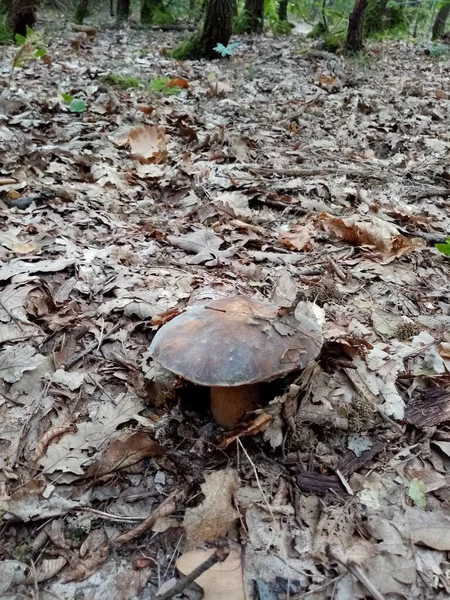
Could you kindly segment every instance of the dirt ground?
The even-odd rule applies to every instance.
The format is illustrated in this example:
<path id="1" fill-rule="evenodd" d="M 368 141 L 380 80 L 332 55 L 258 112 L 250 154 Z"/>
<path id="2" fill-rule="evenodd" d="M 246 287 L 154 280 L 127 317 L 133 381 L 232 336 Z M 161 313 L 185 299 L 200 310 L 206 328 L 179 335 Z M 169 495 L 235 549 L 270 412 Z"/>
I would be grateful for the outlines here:
<path id="1" fill-rule="evenodd" d="M 1 492 L 0 597 L 73 600 L 152 598 L 163 593 L 212 553 L 218 537 L 227 536 L 229 557 L 208 570 L 198 585 L 187 586 L 176 598 L 226 598 L 341 600 L 369 598 L 439 600 L 450 597 L 450 457 L 450 259 L 444 254 L 450 223 L 449 150 L 450 58 L 429 56 L 424 44 L 396 42 L 369 45 L 362 57 L 346 58 L 323 53 L 300 36 L 243 38 L 230 60 L 176 63 L 165 54 L 186 34 L 105 29 L 75 48 L 69 30 L 43 36 L 50 60 L 32 58 L 39 41 L 17 61 L 17 48 L 4 47 L 0 68 L 0 340 L 0 442 Z M 234 432 L 224 433 L 211 419 L 207 391 L 161 370 L 147 351 L 156 330 L 187 307 L 238 294 L 269 301 L 284 311 L 312 310 L 323 330 L 324 343 L 317 361 L 266 386 L 264 405 Z"/>

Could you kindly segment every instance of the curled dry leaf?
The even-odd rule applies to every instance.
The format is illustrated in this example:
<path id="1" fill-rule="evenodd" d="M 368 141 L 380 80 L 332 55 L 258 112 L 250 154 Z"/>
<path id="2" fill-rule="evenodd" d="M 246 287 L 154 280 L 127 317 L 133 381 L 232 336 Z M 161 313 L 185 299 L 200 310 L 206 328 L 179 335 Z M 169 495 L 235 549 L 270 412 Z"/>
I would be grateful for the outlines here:
<path id="1" fill-rule="evenodd" d="M 167 157 L 167 146 L 165 132 L 164 128 L 153 126 L 144 126 L 132 129 L 128 135 L 128 139 L 131 153 L 133 157 L 141 163 L 145 164 L 152 163 L 160 163 L 165 161 Z"/>
<path id="2" fill-rule="evenodd" d="M 360 215 L 353 215 L 349 217 L 342 218 L 333 216 L 326 213 L 322 213 L 317 217 L 318 222 L 326 232 L 331 233 L 343 240 L 371 250 L 374 256 L 378 256 L 385 262 L 389 262 L 394 259 L 409 253 L 426 245 L 423 239 L 417 238 L 409 238 L 402 236 L 396 227 L 392 224 L 378 217 L 372 216 L 365 221 Z"/>
<path id="3" fill-rule="evenodd" d="M 246 597 L 244 588 L 243 577 L 243 569 L 241 555 L 241 550 L 237 547 L 233 547 L 225 561 L 217 563 L 197 578 L 195 581 L 204 591 L 203 600 L 245 600 Z M 206 560 L 215 553 L 213 549 L 207 550 L 195 550 L 189 551 L 179 557 L 176 563 L 177 568 L 183 575 L 187 576 Z"/>
<path id="4" fill-rule="evenodd" d="M 70 432 L 75 432 L 76 428 L 74 424 L 72 424 L 65 426 L 53 427 L 45 433 L 38 443 L 32 458 L 33 462 L 39 460 L 44 454 L 46 449 L 52 440 Z"/>
<path id="5" fill-rule="evenodd" d="M 247 436 L 253 436 L 266 430 L 270 424 L 274 419 L 273 415 L 266 412 L 262 412 L 250 423 L 242 430 L 237 432 L 233 432 L 225 437 L 218 447 L 220 449 L 224 449 L 228 447 L 231 443 L 242 437 Z"/>
<path id="6" fill-rule="evenodd" d="M 205 483 L 200 487 L 205 497 L 202 503 L 196 507 L 186 509 L 183 525 L 186 531 L 187 541 L 186 545 L 187 549 L 193 549 L 205 542 L 214 542 L 218 536 L 226 536 L 233 522 L 239 518 L 239 514 L 233 506 L 232 501 L 233 494 L 239 487 L 239 480 L 236 473 L 231 468 L 220 471 L 204 473 Z"/>
<path id="7" fill-rule="evenodd" d="M 101 459 L 92 464 L 86 472 L 83 478 L 98 478 L 115 471 L 129 467 L 146 458 L 151 457 L 159 457 L 164 455 L 164 449 L 155 441 L 151 439 L 147 433 L 140 431 L 131 435 L 124 440 L 116 440 L 111 443 L 104 454 Z"/>
<path id="8" fill-rule="evenodd" d="M 110 545 L 106 532 L 102 529 L 91 532 L 83 543 L 80 549 L 80 556 L 81 560 L 77 561 L 73 561 L 73 566 L 68 570 L 64 572 L 61 578 L 61 582 L 80 581 L 85 579 L 95 572 L 105 562 L 109 555 L 110 551 Z"/>
<path id="9" fill-rule="evenodd" d="M 60 557 L 53 559 L 44 559 L 37 569 L 35 574 L 30 573 L 28 577 L 28 582 L 32 583 L 33 581 L 42 582 L 52 578 L 67 564 L 67 559 L 61 555 Z"/>

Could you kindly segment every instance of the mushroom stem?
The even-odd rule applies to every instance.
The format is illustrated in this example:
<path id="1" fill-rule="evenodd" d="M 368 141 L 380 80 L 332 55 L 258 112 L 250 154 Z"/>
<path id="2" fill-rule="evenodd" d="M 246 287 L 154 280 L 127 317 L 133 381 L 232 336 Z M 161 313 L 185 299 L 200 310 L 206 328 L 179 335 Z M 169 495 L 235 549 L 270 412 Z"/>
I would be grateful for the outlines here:
<path id="1" fill-rule="evenodd" d="M 212 387 L 210 392 L 211 406 L 211 411 L 216 422 L 225 429 L 232 430 L 243 416 L 248 412 L 254 410 L 261 400 L 262 392 L 262 388 L 261 384 L 252 384 L 233 387 Z"/>

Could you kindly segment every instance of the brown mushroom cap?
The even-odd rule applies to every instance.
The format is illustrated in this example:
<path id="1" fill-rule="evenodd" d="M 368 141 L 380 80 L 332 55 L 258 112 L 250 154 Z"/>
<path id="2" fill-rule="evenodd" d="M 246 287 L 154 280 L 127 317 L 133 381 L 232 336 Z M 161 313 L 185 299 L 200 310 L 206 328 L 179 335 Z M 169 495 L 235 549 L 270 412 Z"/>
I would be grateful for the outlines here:
<path id="1" fill-rule="evenodd" d="M 206 306 L 201 306 L 189 309 L 166 324 L 157 332 L 149 348 L 150 353 L 163 367 L 196 384 L 213 387 L 218 386 L 227 387 L 238 386 L 271 380 L 298 368 L 303 368 L 318 355 L 322 345 L 321 325 L 307 316 L 290 314 L 280 317 L 278 306 L 241 296 L 214 301 Z"/>

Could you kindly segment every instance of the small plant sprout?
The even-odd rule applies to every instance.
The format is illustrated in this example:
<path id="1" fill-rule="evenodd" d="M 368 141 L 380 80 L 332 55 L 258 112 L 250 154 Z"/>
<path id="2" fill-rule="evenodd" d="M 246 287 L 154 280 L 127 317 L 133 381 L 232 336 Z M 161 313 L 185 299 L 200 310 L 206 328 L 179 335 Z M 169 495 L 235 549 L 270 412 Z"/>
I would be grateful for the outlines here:
<path id="1" fill-rule="evenodd" d="M 447 237 L 446 243 L 439 243 L 434 246 L 440 251 L 440 252 L 446 256 L 450 256 L 450 236 L 448 239 Z"/>
<path id="2" fill-rule="evenodd" d="M 86 109 L 86 102 L 82 99 L 78 98 L 74 98 L 69 94 L 63 93 L 65 94 L 61 94 L 64 102 L 68 107 L 69 111 L 73 113 L 83 113 Z"/>
<path id="3" fill-rule="evenodd" d="M 214 51 L 221 55 L 222 57 L 231 56 L 235 53 L 237 49 L 240 45 L 240 42 L 233 42 L 225 46 L 221 43 L 219 43 L 214 47 Z"/>
<path id="4" fill-rule="evenodd" d="M 16 43 L 19 47 L 19 48 L 13 58 L 9 79 L 9 85 L 11 82 L 16 68 L 21 68 L 26 61 L 33 59 L 37 59 L 45 57 L 47 54 L 43 41 L 40 35 L 27 26 L 26 31 L 26 36 L 16 34 L 15 39 Z"/>

